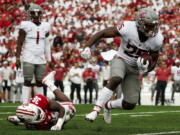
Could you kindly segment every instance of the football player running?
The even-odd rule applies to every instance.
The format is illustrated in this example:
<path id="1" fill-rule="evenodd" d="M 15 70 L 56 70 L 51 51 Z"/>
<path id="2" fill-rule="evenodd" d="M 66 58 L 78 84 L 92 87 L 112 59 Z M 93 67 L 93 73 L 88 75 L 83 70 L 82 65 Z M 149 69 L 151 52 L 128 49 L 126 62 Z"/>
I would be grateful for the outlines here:
<path id="1" fill-rule="evenodd" d="M 115 108 L 120 109 L 130 110 L 134 109 L 139 98 L 140 86 L 139 73 L 145 74 L 154 69 L 155 66 L 158 59 L 159 51 L 162 46 L 163 41 L 163 37 L 159 29 L 159 19 L 157 13 L 153 9 L 149 8 L 143 8 L 137 12 L 135 21 L 126 21 L 122 22 L 116 27 L 110 27 L 103 30 L 97 33 L 90 38 L 85 45 L 86 47 L 82 53 L 82 57 L 89 58 L 90 54 L 90 47 L 101 38 L 110 38 L 118 36 L 122 37 L 121 38 L 121 43 L 116 56 L 115 56 L 111 62 L 111 76 L 106 86 L 99 92 L 99 96 L 95 105 L 92 112 L 91 112 L 85 116 L 85 119 L 89 121 L 94 121 L 97 117 L 101 109 L 104 108 L 104 119 L 106 123 L 111 123 L 111 119 L 110 110 Z M 123 97 L 119 99 L 114 100 L 110 100 L 112 96 L 119 84 L 122 88 Z M 141 56 L 145 53 L 149 53 L 153 58 L 153 62 L 150 66 L 148 61 L 144 63 L 144 60 Z"/>
<path id="2" fill-rule="evenodd" d="M 50 63 L 51 59 L 50 45 L 48 42 L 48 37 L 50 29 L 50 24 L 46 22 L 41 22 L 42 14 L 43 13 L 42 9 L 39 5 L 31 3 L 30 2 L 27 12 L 29 19 L 28 21 L 22 21 L 18 27 L 19 31 L 17 42 L 16 55 L 16 67 L 19 68 L 21 67 L 21 61 L 22 63 L 24 79 L 24 85 L 22 91 L 22 96 L 23 104 L 27 104 L 30 97 L 30 87 L 32 87 L 32 83 L 31 82 L 33 78 L 33 74 L 35 79 L 37 89 L 36 94 L 43 94 L 43 85 L 41 81 L 45 74 L 46 62 Z"/>
<path id="3" fill-rule="evenodd" d="M 50 90 L 55 94 L 56 100 L 50 100 L 44 96 L 39 94 L 32 98 L 28 104 L 23 104 L 17 107 L 16 112 L 16 116 L 10 116 L 6 119 L 10 122 L 17 125 L 25 125 L 27 129 L 44 130 L 62 130 L 64 123 L 71 119 L 74 115 L 76 111 L 76 110 L 72 103 L 67 96 L 64 95 L 54 84 L 54 79 L 55 71 L 54 71 L 50 73 L 43 79 L 43 84 L 47 85 Z"/>

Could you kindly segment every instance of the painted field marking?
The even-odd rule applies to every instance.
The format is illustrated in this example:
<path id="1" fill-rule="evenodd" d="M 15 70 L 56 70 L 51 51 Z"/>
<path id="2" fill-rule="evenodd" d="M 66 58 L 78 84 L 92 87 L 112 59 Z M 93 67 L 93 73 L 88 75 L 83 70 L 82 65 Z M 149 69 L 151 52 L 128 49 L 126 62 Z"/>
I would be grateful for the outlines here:
<path id="1" fill-rule="evenodd" d="M 158 111 L 154 112 L 139 112 L 125 113 L 116 113 L 110 114 L 114 116 L 125 115 L 137 115 L 140 114 L 138 115 L 150 114 L 154 114 L 167 113 L 175 113 L 173 112 L 178 113 L 180 112 L 180 111 Z M 75 115 L 80 117 L 82 116 L 85 116 L 85 114 L 78 114 L 80 115 Z M 104 114 L 100 114 L 98 115 L 102 115 Z"/>
<path id="2" fill-rule="evenodd" d="M 143 115 L 145 116 L 147 113 L 147 115 L 150 114 L 155 114 L 168 113 L 179 113 L 180 111 L 158 111 L 154 112 L 139 112 L 125 113 L 116 113 L 110 114 L 114 116 L 125 115 L 140 115 L 138 116 Z M 16 112 L 14 112 L 0 112 L 0 114 L 12 114 Z M 78 114 L 80 115 L 76 114 L 75 116 L 82 117 L 83 117 L 87 114 Z M 104 114 L 100 114 L 98 115 L 102 115 Z"/>
<path id="3" fill-rule="evenodd" d="M 145 115 L 147 114 L 143 115 L 144 114 L 140 115 L 130 115 L 130 117 L 145 117 L 154 116 L 152 115 Z"/>
<path id="4" fill-rule="evenodd" d="M 151 133 L 137 134 L 133 134 L 136 135 L 161 135 L 172 134 L 176 134 L 180 133 L 180 131 L 171 131 L 167 132 L 161 132 L 155 133 Z"/>
<path id="5" fill-rule="evenodd" d="M 9 108 L 16 107 L 18 106 L 0 106 L 0 108 Z"/>

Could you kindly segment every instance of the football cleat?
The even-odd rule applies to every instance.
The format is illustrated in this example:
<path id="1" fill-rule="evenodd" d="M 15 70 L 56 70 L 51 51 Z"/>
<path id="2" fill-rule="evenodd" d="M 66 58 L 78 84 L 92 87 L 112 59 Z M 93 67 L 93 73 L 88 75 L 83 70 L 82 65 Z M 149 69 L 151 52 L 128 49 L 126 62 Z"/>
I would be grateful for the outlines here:
<path id="1" fill-rule="evenodd" d="M 23 125 L 24 123 L 23 124 L 17 116 L 8 116 L 7 119 L 9 122 L 14 124 L 15 125 Z"/>
<path id="2" fill-rule="evenodd" d="M 50 72 L 47 76 L 46 75 L 42 81 L 42 83 L 48 86 L 48 87 L 52 87 L 50 86 L 54 85 L 54 77 L 56 73 L 56 71 L 54 71 Z"/>
<path id="3" fill-rule="evenodd" d="M 111 122 L 111 110 L 108 109 L 104 107 L 104 112 L 103 117 L 104 115 L 104 121 L 108 124 L 112 123 Z"/>
<path id="4" fill-rule="evenodd" d="M 94 122 L 98 115 L 97 111 L 92 111 L 92 112 L 88 114 L 85 116 L 85 120 L 92 122 Z"/>

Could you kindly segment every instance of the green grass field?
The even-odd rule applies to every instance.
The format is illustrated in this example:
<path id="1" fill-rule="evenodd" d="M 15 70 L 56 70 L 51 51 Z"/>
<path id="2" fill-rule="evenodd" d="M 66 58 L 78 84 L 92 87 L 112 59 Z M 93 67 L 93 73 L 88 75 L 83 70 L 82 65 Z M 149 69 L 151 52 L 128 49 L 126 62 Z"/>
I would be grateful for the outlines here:
<path id="1" fill-rule="evenodd" d="M 22 126 L 16 126 L 8 122 L 6 119 L 8 115 L 14 115 L 17 104 L 8 103 L 10 104 L 0 104 L 0 135 L 134 135 L 141 134 L 145 135 L 168 134 L 180 134 L 180 106 L 156 106 L 158 107 L 152 106 L 137 106 L 133 111 L 115 110 L 112 111 L 112 124 L 106 124 L 103 119 L 101 114 L 93 124 L 89 122 L 84 120 L 84 115 L 92 109 L 92 105 L 76 105 L 77 112 L 75 117 L 70 121 L 66 124 L 63 131 L 33 131 L 27 130 Z"/>

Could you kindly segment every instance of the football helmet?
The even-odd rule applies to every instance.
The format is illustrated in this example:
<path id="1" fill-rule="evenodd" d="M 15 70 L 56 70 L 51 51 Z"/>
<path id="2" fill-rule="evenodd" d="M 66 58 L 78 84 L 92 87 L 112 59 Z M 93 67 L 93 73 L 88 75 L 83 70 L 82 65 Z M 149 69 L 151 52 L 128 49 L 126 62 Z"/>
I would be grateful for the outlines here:
<path id="1" fill-rule="evenodd" d="M 140 31 L 148 37 L 152 37 L 156 35 L 158 31 L 159 27 L 159 19 L 158 15 L 153 9 L 149 8 L 143 8 L 141 9 L 137 12 L 136 17 L 135 19 L 138 30 Z"/>
<path id="2" fill-rule="evenodd" d="M 39 5 L 32 3 L 30 3 L 29 7 L 27 13 L 28 11 L 28 15 L 30 19 L 30 20 L 36 23 L 39 23 L 42 17 L 42 9 Z"/>
<path id="3" fill-rule="evenodd" d="M 18 106 L 16 110 L 16 116 L 21 120 L 28 123 L 33 124 L 39 123 L 43 121 L 45 118 L 45 112 L 39 107 L 33 104 L 24 104 L 19 106 Z"/>

